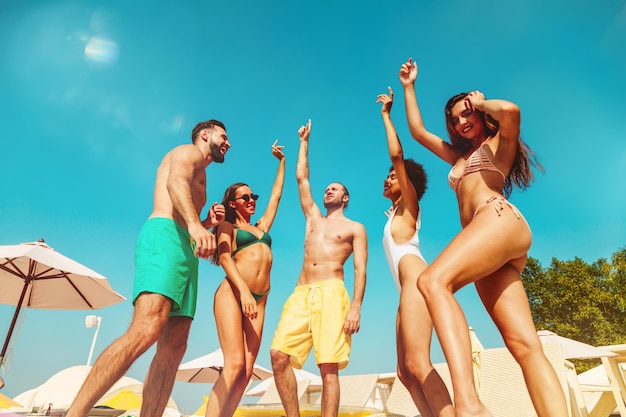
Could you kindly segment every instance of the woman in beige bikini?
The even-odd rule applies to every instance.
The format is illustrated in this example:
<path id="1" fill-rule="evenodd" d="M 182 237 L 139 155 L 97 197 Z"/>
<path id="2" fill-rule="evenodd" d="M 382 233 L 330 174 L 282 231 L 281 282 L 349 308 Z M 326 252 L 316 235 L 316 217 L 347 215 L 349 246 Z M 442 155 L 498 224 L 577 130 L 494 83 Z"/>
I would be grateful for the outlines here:
<path id="1" fill-rule="evenodd" d="M 505 100 L 487 100 L 480 91 L 460 94 L 450 99 L 445 109 L 447 127 L 451 144 L 425 129 L 417 103 L 414 84 L 417 77 L 417 65 L 410 59 L 400 69 L 399 77 L 404 88 L 407 117 L 412 136 L 422 145 L 453 166 L 449 176 L 449 182 L 457 197 L 462 229 L 452 241 L 422 273 L 416 284 L 424 297 L 451 373 L 454 391 L 455 412 L 457 416 L 491 416 L 478 397 L 473 381 L 470 340 L 467 321 L 453 293 L 473 282 L 483 303 L 499 330 L 507 347 L 520 365 L 533 403 L 539 417 L 564 417 L 568 415 L 565 398 L 556 375 L 544 354 L 533 323 L 529 305 L 520 276 L 527 259 L 527 252 L 531 244 L 531 232 L 520 212 L 506 200 L 514 185 L 521 189 L 527 188 L 534 179 L 531 169 L 533 154 L 520 139 L 520 112 L 518 106 Z"/>
<path id="2" fill-rule="evenodd" d="M 226 210 L 225 220 L 215 230 L 218 249 L 211 260 L 225 270 L 226 277 L 216 291 L 214 299 L 214 312 L 218 336 L 224 356 L 224 369 L 212 389 L 208 402 L 206 417 L 229 417 L 233 415 L 250 379 L 261 342 L 267 298 L 270 287 L 270 272 L 272 264 L 271 239 L 268 233 L 275 219 L 284 184 L 285 160 L 282 148 L 275 141 L 272 147 L 272 153 L 280 162 L 266 210 L 255 224 L 251 224 L 250 218 L 255 214 L 258 195 L 253 193 L 250 187 L 243 183 L 236 183 L 227 188 L 222 202 Z"/>

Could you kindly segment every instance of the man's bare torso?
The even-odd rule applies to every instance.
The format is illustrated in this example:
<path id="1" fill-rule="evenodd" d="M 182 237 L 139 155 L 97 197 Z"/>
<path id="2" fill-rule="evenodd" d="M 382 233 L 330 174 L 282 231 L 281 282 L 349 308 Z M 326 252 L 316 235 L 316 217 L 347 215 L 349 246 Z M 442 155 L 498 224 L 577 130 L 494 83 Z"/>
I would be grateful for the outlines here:
<path id="1" fill-rule="evenodd" d="M 182 166 L 182 171 L 192 172 L 192 177 L 190 187 L 192 203 L 199 215 L 206 202 L 206 173 L 201 152 L 197 149 L 197 154 L 188 148 L 189 146 L 196 147 L 193 145 L 182 145 L 175 148 L 166 154 L 157 170 L 153 200 L 154 207 L 150 218 L 157 217 L 172 219 L 185 228 L 187 228 L 187 224 L 183 218 L 174 207 L 171 195 L 168 189 L 168 181 L 173 187 L 177 183 L 170 181 L 175 178 L 170 178 L 171 172 L 181 172 L 171 170 L 172 164 L 172 159 L 176 158 L 176 163 Z"/>
<path id="2" fill-rule="evenodd" d="M 303 267 L 297 285 L 309 284 L 319 281 L 333 278 L 344 279 L 344 272 L 343 267 L 345 262 L 352 253 L 355 222 L 344 217 L 336 219 L 321 217 L 315 217 L 307 220 L 304 244 L 304 256 Z"/>

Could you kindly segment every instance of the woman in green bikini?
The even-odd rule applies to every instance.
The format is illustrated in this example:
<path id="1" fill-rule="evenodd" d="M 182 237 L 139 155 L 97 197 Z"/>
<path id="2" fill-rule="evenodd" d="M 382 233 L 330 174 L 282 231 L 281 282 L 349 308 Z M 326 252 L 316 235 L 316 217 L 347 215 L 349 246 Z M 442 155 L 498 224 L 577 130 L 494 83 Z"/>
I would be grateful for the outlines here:
<path id="1" fill-rule="evenodd" d="M 214 299 L 214 312 L 219 341 L 224 355 L 224 369 L 212 389 L 208 402 L 206 417 L 232 416 L 248 384 L 259 349 L 262 335 L 267 297 L 270 287 L 270 272 L 272 264 L 271 239 L 268 233 L 275 219 L 284 184 L 285 160 L 282 148 L 275 141 L 272 147 L 272 154 L 280 161 L 266 211 L 255 224 L 251 224 L 251 216 L 255 214 L 258 195 L 254 194 L 249 186 L 243 183 L 235 183 L 226 189 L 222 202 L 226 210 L 226 218 L 215 231 L 218 248 L 213 257 L 212 262 L 223 267 L 226 277 L 216 291 Z"/>

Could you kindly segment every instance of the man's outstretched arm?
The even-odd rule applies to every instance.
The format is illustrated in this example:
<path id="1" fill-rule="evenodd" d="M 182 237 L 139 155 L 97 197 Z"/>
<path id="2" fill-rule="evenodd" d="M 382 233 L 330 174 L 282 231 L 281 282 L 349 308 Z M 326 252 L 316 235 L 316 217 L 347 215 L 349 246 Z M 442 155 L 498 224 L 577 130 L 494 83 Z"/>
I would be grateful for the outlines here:
<path id="1" fill-rule="evenodd" d="M 308 123 L 300 128 L 298 131 L 300 143 L 297 163 L 296 168 L 296 176 L 300 197 L 301 204 L 305 217 L 308 218 L 316 211 L 321 214 L 313 199 L 309 179 L 308 146 L 311 127 L 311 120 L 309 119 Z"/>

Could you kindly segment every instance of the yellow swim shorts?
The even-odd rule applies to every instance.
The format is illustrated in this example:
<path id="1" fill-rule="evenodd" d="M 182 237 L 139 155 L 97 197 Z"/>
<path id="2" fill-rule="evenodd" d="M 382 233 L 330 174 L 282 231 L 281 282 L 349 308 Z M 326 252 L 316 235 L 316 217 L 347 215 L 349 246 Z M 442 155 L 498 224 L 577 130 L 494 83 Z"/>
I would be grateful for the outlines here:
<path id="1" fill-rule="evenodd" d="M 329 279 L 310 284 L 296 286 L 293 294 L 287 299 L 270 348 L 290 355 L 291 366 L 301 370 L 313 346 L 317 365 L 324 363 L 337 363 L 340 370 L 348 365 L 351 343 L 351 336 L 344 333 L 343 328 L 345 320 L 350 304 L 350 299 L 342 279 Z"/>

